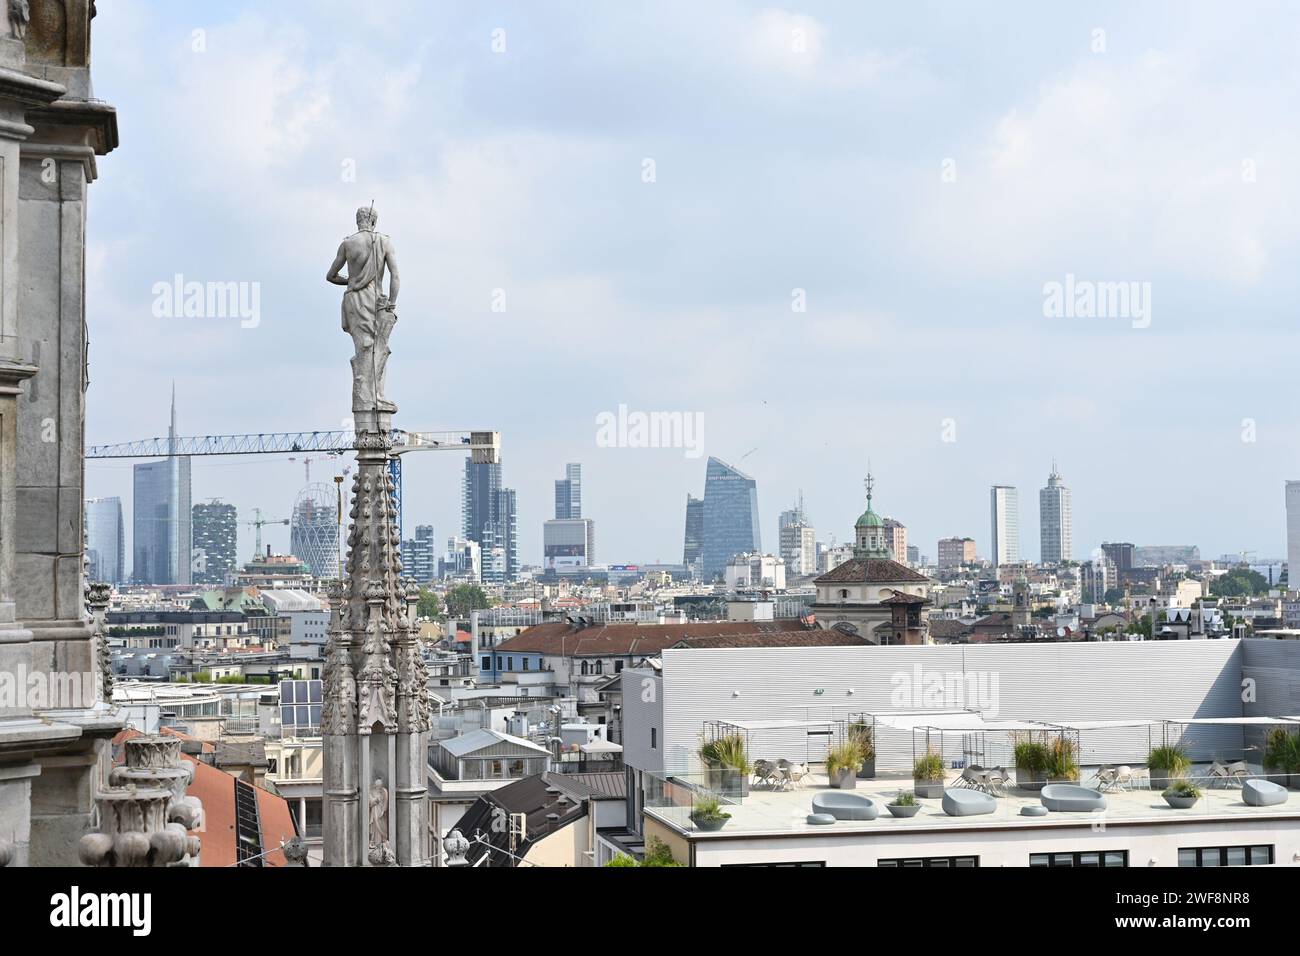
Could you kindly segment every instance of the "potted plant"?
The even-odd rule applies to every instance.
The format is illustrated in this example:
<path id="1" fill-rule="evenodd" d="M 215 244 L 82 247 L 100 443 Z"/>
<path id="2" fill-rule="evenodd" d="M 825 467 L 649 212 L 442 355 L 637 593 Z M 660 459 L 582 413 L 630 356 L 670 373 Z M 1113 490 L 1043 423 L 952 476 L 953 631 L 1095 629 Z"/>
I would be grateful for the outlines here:
<path id="1" fill-rule="evenodd" d="M 1177 780 L 1183 777 L 1192 765 L 1184 747 L 1180 744 L 1154 747 L 1149 753 L 1147 763 L 1150 775 L 1152 788 L 1166 789 Z"/>
<path id="2" fill-rule="evenodd" d="M 944 788 L 944 767 L 941 755 L 933 750 L 914 761 L 913 777 L 914 781 L 914 792 L 916 797 L 927 798 L 942 797 Z"/>
<path id="3" fill-rule="evenodd" d="M 872 726 L 865 723 L 853 723 L 849 729 L 850 735 L 856 738 L 860 744 L 863 752 L 863 760 L 857 773 L 858 779 L 872 779 L 876 776 L 875 767 L 876 753 Z"/>
<path id="4" fill-rule="evenodd" d="M 717 797 L 710 794 L 702 796 L 696 799 L 689 817 L 693 824 L 699 829 L 705 831 L 716 831 L 722 828 L 731 815 L 721 809 L 721 804 Z"/>
<path id="5" fill-rule="evenodd" d="M 832 787 L 843 789 L 855 789 L 857 776 L 863 762 L 863 752 L 860 740 L 850 734 L 843 742 L 829 749 L 826 758 L 826 771 Z"/>
<path id="6" fill-rule="evenodd" d="M 1190 809 L 1202 795 L 1202 791 L 1190 781 L 1185 779 L 1180 779 L 1175 781 L 1166 789 L 1162 792 L 1162 796 L 1170 807 L 1180 809 Z"/>
<path id="7" fill-rule="evenodd" d="M 1041 790 L 1046 784 L 1051 757 L 1051 753 L 1046 742 L 1026 737 L 1017 741 L 1014 748 L 1017 784 L 1021 788 L 1033 791 Z"/>
<path id="8" fill-rule="evenodd" d="M 891 815 L 897 818 L 910 818 L 916 815 L 921 807 L 914 794 L 903 791 L 899 791 L 894 800 L 886 804 L 887 809 Z"/>
<path id="9" fill-rule="evenodd" d="M 745 740 L 741 734 L 729 734 L 704 743 L 698 751 L 707 771 L 707 780 L 709 788 L 727 796 L 744 797 L 748 795 L 752 765 L 748 757 Z"/>
<path id="10" fill-rule="evenodd" d="M 1047 771 L 1047 775 L 1051 782 L 1073 783 L 1078 781 L 1079 773 L 1079 768 L 1076 757 L 1076 749 L 1073 741 L 1064 737 L 1059 737 L 1050 744 Z"/>

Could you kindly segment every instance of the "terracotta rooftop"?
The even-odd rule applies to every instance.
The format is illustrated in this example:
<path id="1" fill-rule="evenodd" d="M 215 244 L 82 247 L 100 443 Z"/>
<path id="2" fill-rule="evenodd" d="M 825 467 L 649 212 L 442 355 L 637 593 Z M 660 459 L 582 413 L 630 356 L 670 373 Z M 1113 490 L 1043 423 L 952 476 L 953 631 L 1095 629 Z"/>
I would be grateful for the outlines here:
<path id="1" fill-rule="evenodd" d="M 852 558 L 814 580 L 814 584 L 855 583 L 924 583 L 930 581 L 926 576 L 891 559 L 879 558 Z"/>
<path id="2" fill-rule="evenodd" d="M 785 632 L 775 635 L 752 634 L 687 638 L 672 646 L 676 648 L 706 649 L 719 648 L 803 647 L 860 646 L 872 644 L 866 638 L 833 630 L 816 630 L 797 632 Z"/>
<path id="3" fill-rule="evenodd" d="M 535 653 L 581 657 L 631 656 L 656 654 L 685 640 L 748 636 L 772 639 L 793 633 L 809 633 L 798 619 L 779 619 L 772 621 L 733 621 L 701 622 L 654 625 L 627 623 L 594 624 L 580 630 L 562 621 L 536 625 L 496 645 L 493 652 Z"/>

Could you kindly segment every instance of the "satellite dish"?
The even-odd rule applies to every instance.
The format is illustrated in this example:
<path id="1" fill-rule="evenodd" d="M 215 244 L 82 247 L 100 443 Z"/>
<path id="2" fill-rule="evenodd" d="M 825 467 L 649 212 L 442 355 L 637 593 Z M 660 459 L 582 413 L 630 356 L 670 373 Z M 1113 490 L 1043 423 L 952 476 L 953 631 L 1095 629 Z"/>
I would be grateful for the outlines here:
<path id="1" fill-rule="evenodd" d="M 1065 637 L 1067 632 L 1065 627 L 1058 627 L 1056 632 L 1058 637 Z"/>

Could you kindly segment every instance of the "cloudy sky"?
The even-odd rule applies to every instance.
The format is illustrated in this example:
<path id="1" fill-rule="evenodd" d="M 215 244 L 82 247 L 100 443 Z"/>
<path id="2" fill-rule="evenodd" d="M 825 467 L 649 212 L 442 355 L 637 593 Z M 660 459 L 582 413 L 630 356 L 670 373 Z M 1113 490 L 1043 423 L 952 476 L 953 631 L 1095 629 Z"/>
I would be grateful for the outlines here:
<path id="1" fill-rule="evenodd" d="M 776 515 L 802 491 L 821 540 L 850 538 L 868 460 L 877 477 L 877 509 L 903 521 L 926 555 L 941 535 L 971 535 L 988 555 L 990 484 L 1020 487 L 1023 554 L 1038 557 L 1037 495 L 1055 457 L 1074 495 L 1075 555 L 1083 559 L 1101 540 L 1200 545 L 1203 553 L 1284 553 L 1283 479 L 1300 476 L 1295 389 L 1300 15 L 1286 4 L 1100 3 L 1067 12 L 1042 3 L 752 4 L 733 2 L 235 2 L 203 5 L 114 0 L 95 19 L 95 93 L 118 107 L 122 147 L 101 160 L 89 210 L 88 304 L 92 356 L 87 440 L 101 444 L 163 434 L 174 379 L 183 435 L 335 428 L 348 416 L 350 342 L 339 327 L 339 289 L 322 278 L 359 205 L 373 201 L 397 248 L 403 278 L 388 386 L 403 428 L 483 427 L 501 430 L 506 483 L 518 489 L 521 560 L 539 563 L 542 526 L 565 461 L 580 461 L 600 561 L 680 561 L 685 493 L 702 491 L 705 461 L 685 449 L 600 448 L 596 417 L 619 408 L 702 415 L 702 452 L 735 463 L 758 480 L 764 545 L 776 549 Z M 301 459 L 219 458 L 194 460 L 194 495 L 286 517 L 304 478 Z M 459 455 L 435 453 L 407 459 L 405 524 L 432 522 L 440 539 L 459 530 Z M 180 274 L 188 281 L 257 283 L 258 319 L 155 317 L 154 288 Z M 1044 286 L 1133 282 L 1149 292 L 1147 315 L 1046 316 Z M 89 462 L 87 494 L 130 496 L 130 462 Z M 320 461 L 311 478 L 327 480 L 342 464 Z M 266 540 L 285 549 L 288 529 L 274 528 Z"/>

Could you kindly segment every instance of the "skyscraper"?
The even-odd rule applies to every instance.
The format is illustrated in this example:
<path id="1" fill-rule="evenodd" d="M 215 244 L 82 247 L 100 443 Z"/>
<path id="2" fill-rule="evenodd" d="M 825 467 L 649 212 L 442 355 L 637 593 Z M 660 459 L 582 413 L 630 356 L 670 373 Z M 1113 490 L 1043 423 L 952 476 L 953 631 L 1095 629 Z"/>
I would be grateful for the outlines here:
<path id="1" fill-rule="evenodd" d="M 577 463 L 568 463 L 566 467 L 566 477 L 555 481 L 555 519 L 582 519 L 581 488 L 581 465 Z"/>
<path id="2" fill-rule="evenodd" d="M 192 509 L 192 524 L 194 563 L 192 574 L 194 583 L 211 584 L 224 584 L 228 573 L 235 571 L 237 564 L 237 513 L 234 505 L 214 500 L 195 504 Z"/>
<path id="3" fill-rule="evenodd" d="M 785 562 L 787 574 L 794 576 L 813 574 L 817 569 L 817 558 L 815 530 L 808 522 L 801 495 L 795 507 L 779 514 L 779 548 L 780 556 Z"/>
<path id="4" fill-rule="evenodd" d="M 1044 564 L 1059 564 L 1072 558 L 1072 523 L 1070 490 L 1063 485 L 1063 480 L 1054 461 L 1047 486 L 1040 490 L 1040 562 Z"/>
<path id="5" fill-rule="evenodd" d="M 480 544 L 482 565 L 482 581 L 489 583 L 507 583 L 514 580 L 518 571 L 516 494 L 514 489 L 502 487 L 502 467 L 500 463 L 475 462 L 467 458 L 462 488 L 462 531 L 465 538 Z"/>
<path id="6" fill-rule="evenodd" d="M 686 509 L 683 554 L 683 564 L 689 567 L 695 566 L 700 561 L 703 535 L 703 529 L 704 503 L 702 498 L 696 498 L 688 493 Z"/>
<path id="7" fill-rule="evenodd" d="M 119 585 L 125 582 L 124 524 L 121 501 L 119 497 L 89 498 L 85 503 L 86 548 L 89 581 Z"/>
<path id="8" fill-rule="evenodd" d="M 708 581 L 721 576 L 729 560 L 737 554 L 761 552 L 756 480 L 713 456 L 707 462 L 703 509 L 702 568 L 703 577 Z"/>
<path id="9" fill-rule="evenodd" d="M 178 441 L 175 396 L 173 388 L 169 434 L 169 458 L 158 461 L 135 464 L 133 471 L 133 555 L 132 581 L 143 584 L 191 584 L 192 538 L 191 464 L 189 457 L 177 455 Z"/>
<path id="10" fill-rule="evenodd" d="M 1288 480 L 1285 485 L 1285 498 L 1287 522 L 1288 589 L 1295 591 L 1300 590 L 1300 481 Z"/>
<path id="11" fill-rule="evenodd" d="M 995 566 L 1018 563 L 1020 559 L 1020 532 L 1017 489 L 1012 486 L 996 485 L 991 487 L 991 505 L 992 559 Z"/>
<path id="12" fill-rule="evenodd" d="M 339 527 L 337 491 L 333 486 L 318 482 L 306 485 L 299 494 L 291 514 L 290 553 L 304 562 L 312 575 L 319 578 L 331 578 L 339 575 Z"/>

